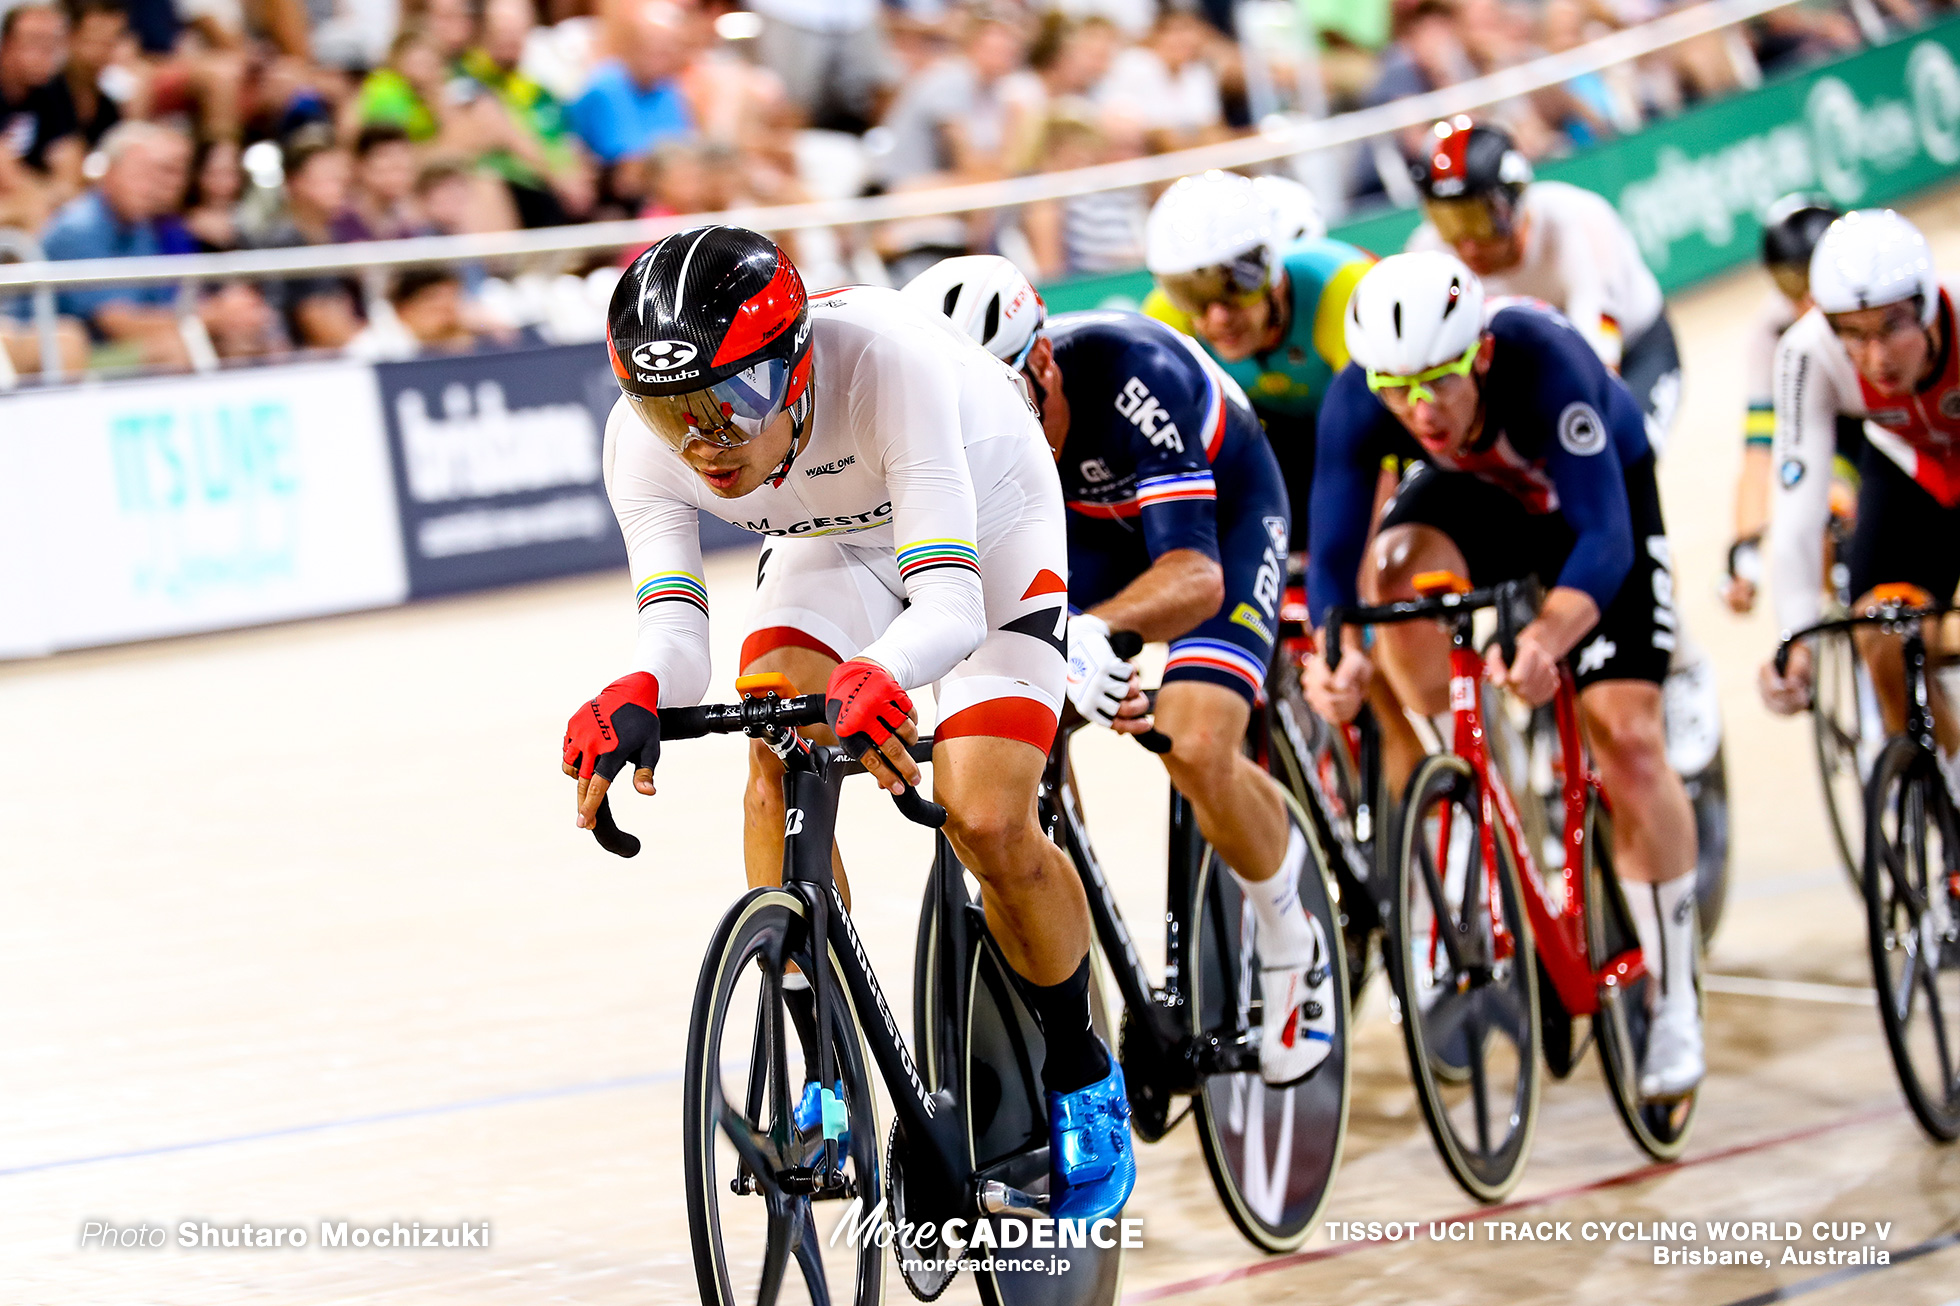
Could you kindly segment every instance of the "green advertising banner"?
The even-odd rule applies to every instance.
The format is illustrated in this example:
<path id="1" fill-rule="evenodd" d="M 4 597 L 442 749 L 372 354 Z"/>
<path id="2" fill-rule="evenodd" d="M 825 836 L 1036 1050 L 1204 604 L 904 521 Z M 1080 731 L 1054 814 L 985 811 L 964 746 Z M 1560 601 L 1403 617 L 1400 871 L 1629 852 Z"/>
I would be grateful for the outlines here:
<path id="1" fill-rule="evenodd" d="M 1797 189 L 1823 192 L 1845 209 L 1889 203 L 1953 177 L 1960 165 L 1960 17 L 1665 121 L 1579 155 L 1543 165 L 1538 175 L 1579 185 L 1612 199 L 1666 291 L 1678 289 L 1756 258 L 1761 230 L 1759 216 L 1775 199 Z M 1053 311 L 1139 302 L 1150 286 L 1146 273 L 1133 272 L 1067 281 L 1042 288 Z M 1400 210 L 1342 225 L 1330 233 L 1378 253 L 1398 251 L 1420 220 L 1416 210 Z"/>

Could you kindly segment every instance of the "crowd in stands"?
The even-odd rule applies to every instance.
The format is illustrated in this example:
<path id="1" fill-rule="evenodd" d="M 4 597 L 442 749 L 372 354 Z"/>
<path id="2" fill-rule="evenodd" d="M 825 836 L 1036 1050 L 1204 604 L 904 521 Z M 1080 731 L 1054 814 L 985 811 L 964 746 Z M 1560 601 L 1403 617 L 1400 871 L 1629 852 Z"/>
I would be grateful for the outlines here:
<path id="1" fill-rule="evenodd" d="M 31 235 L 52 260 L 273 248 L 533 227 L 937 187 L 1128 159 L 1243 134 L 1276 109 L 1337 113 L 1448 85 L 1653 17 L 1669 0 L 850 0 L 66 0 L 0 0 L 0 228 Z M 546 319 L 554 288 L 521 287 L 471 267 L 379 280 L 330 276 L 181 288 L 158 284 L 64 290 L 59 300 L 63 365 L 181 367 L 326 349 L 384 357 L 474 346 Z M 1744 41 L 1720 34 L 1502 105 L 1494 113 L 1536 157 L 1578 149 L 1787 65 L 1845 52 L 1864 38 L 1851 9 L 1823 2 L 1795 5 L 1748 25 Z M 795 249 L 815 280 L 903 279 L 946 254 L 999 249 L 1044 279 L 1137 266 L 1148 193 L 1115 191 L 999 212 L 893 222 L 866 233 L 806 233 Z M 1356 151 L 1331 200 L 1360 205 L 1399 197 L 1395 143 Z M 19 304 L 0 318 L 0 382 L 39 366 L 40 348 Z M 1860 0 L 1866 27 L 1926 22 L 1929 0 Z M 553 271 L 603 292 L 618 252 Z"/>

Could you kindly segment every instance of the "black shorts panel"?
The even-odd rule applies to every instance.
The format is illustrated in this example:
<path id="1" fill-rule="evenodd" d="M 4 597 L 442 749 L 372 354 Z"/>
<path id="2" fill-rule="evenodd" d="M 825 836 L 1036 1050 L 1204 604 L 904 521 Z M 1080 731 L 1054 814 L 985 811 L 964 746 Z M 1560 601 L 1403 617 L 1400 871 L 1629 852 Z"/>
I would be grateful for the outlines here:
<path id="1" fill-rule="evenodd" d="M 1833 475 L 1856 483 L 1868 443 L 1864 428 L 1864 418 L 1840 415 L 1836 418 L 1833 466 Z"/>
<path id="2" fill-rule="evenodd" d="M 1853 596 L 1862 596 L 1881 583 L 1910 583 L 1925 589 L 1938 601 L 1950 601 L 1960 580 L 1960 508 L 1946 509 L 1881 450 L 1867 443 L 1862 450 L 1856 526 L 1849 552 L 1850 591 Z"/>
<path id="3" fill-rule="evenodd" d="M 1668 320 L 1664 314 L 1638 336 L 1624 343 L 1620 373 L 1622 381 L 1635 398 L 1650 424 L 1650 434 L 1664 440 L 1671 429 L 1680 396 L 1682 367 L 1676 337 Z"/>
<path id="4" fill-rule="evenodd" d="M 1531 575 L 1548 588 L 1554 584 L 1573 546 L 1573 532 L 1560 514 L 1530 514 L 1514 496 L 1471 475 L 1443 471 L 1421 462 L 1406 475 L 1385 511 L 1381 525 L 1421 524 L 1443 531 L 1466 557 L 1472 584 L 1479 588 Z M 1635 547 L 1633 567 L 1592 631 L 1580 640 L 1570 656 L 1579 688 L 1606 680 L 1639 680 L 1660 684 L 1665 679 L 1676 640 L 1668 548 L 1651 457 L 1625 470 Z"/>

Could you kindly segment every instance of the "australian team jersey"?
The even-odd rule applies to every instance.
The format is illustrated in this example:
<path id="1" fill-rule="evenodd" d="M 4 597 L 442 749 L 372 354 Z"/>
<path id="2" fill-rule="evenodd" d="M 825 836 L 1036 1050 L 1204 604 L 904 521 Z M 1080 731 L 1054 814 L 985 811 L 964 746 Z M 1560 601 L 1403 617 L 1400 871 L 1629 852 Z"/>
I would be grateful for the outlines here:
<path id="1" fill-rule="evenodd" d="M 1829 482 L 1839 416 L 1865 418 L 1865 437 L 1945 509 L 1960 506 L 1960 351 L 1955 342 L 1956 318 L 1953 297 L 1960 282 L 1943 285 L 1937 310 L 1942 348 L 1929 379 L 1910 395 L 1881 394 L 1860 376 L 1822 313 L 1813 308 L 1786 331 L 1776 349 L 1774 371 L 1776 495 L 1770 534 L 1771 589 L 1778 622 L 1788 630 L 1816 621 L 1822 589 L 1822 536 L 1829 514 Z"/>
<path id="2" fill-rule="evenodd" d="M 1058 462 L 1065 504 L 1074 516 L 1112 523 L 1111 546 L 1136 552 L 1146 562 L 1174 549 L 1194 549 L 1218 559 L 1220 521 L 1249 500 L 1243 489 L 1250 478 L 1275 478 L 1260 426 L 1239 388 L 1191 339 L 1146 316 L 1131 312 L 1091 311 L 1058 315 L 1048 325 L 1070 410 L 1069 432 Z M 1263 488 L 1258 501 L 1270 501 Z"/>
<path id="3" fill-rule="evenodd" d="M 1321 623 L 1329 606 L 1352 604 L 1372 511 L 1378 470 L 1385 457 L 1404 457 L 1472 475 L 1509 493 L 1533 514 L 1559 513 L 1577 537 L 1556 584 L 1586 592 L 1604 611 L 1634 563 L 1634 542 L 1624 470 L 1651 456 L 1639 404 L 1566 319 L 1547 306 L 1516 300 L 1497 305 L 1488 315 L 1487 330 L 1495 338 L 1495 354 L 1482 384 L 1483 426 L 1472 445 L 1451 456 L 1421 446 L 1368 388 L 1364 371 L 1351 364 L 1337 379 L 1321 412 L 1309 546 L 1309 599 L 1314 622 Z"/>
<path id="4" fill-rule="evenodd" d="M 1283 252 L 1281 261 L 1287 279 L 1290 322 L 1286 335 L 1274 348 L 1237 362 L 1217 361 L 1238 383 L 1260 415 L 1313 419 L 1334 378 L 1347 362 L 1343 316 L 1354 287 L 1375 260 L 1356 246 L 1328 237 L 1298 241 Z M 1153 290 L 1145 302 L 1144 311 L 1185 333 L 1193 334 L 1189 317 L 1170 304 L 1160 291 Z"/>
<path id="5" fill-rule="evenodd" d="M 709 684 L 708 609 L 697 530 L 701 510 L 758 535 L 789 539 L 827 535 L 894 565 L 906 608 L 859 656 L 878 661 L 907 689 L 937 680 L 976 649 L 988 633 L 978 558 L 995 536 L 1012 529 L 1037 495 L 1053 502 L 1057 486 L 1047 460 L 1022 457 L 1028 448 L 1045 449 L 1040 427 L 1016 375 L 948 322 L 891 289 L 857 286 L 810 297 L 813 402 L 805 442 L 781 473 L 738 499 L 718 496 L 620 400 L 607 423 L 603 463 L 607 488 L 625 538 L 637 588 L 640 627 L 635 666 L 658 677 L 663 706 L 697 703 Z M 811 606 L 820 610 L 825 596 L 810 595 Z"/>

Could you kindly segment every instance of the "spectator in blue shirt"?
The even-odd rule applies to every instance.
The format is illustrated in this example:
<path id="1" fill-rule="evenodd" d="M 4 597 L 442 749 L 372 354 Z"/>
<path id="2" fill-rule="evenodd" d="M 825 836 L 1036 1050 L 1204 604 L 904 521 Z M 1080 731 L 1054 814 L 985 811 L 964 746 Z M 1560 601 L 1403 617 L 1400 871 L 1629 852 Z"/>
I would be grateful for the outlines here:
<path id="1" fill-rule="evenodd" d="M 676 77 L 688 58 L 683 20 L 675 5 L 651 3 L 640 6 L 627 21 L 624 58 L 606 61 L 595 70 L 583 94 L 571 105 L 570 116 L 574 130 L 607 167 L 644 156 L 665 141 L 693 136 L 696 125 Z"/>
<path id="2" fill-rule="evenodd" d="M 111 129 L 100 143 L 108 168 L 98 184 L 59 209 L 42 238 L 47 257 L 56 260 L 152 256 L 165 252 L 158 221 L 176 212 L 183 194 L 189 149 L 181 133 L 153 123 L 129 120 Z M 178 288 L 166 282 L 67 289 L 58 293 L 59 312 L 83 318 L 96 340 L 132 345 L 144 363 L 178 366 L 188 361 L 174 308 Z"/>

